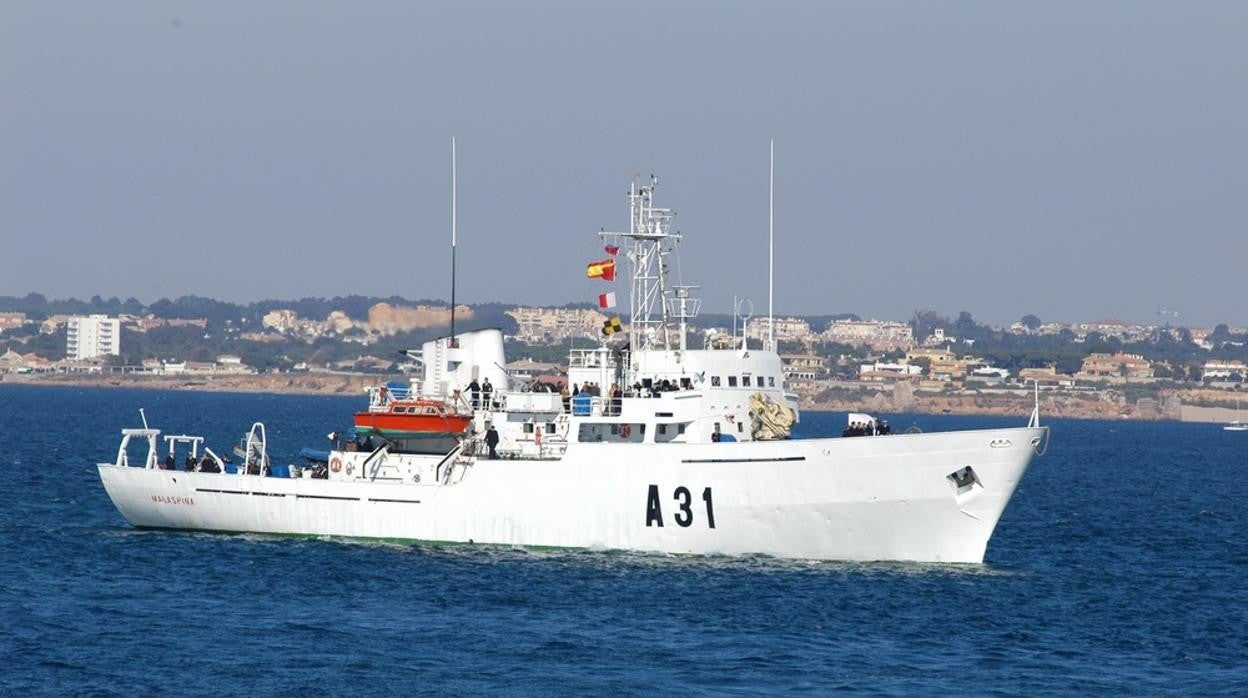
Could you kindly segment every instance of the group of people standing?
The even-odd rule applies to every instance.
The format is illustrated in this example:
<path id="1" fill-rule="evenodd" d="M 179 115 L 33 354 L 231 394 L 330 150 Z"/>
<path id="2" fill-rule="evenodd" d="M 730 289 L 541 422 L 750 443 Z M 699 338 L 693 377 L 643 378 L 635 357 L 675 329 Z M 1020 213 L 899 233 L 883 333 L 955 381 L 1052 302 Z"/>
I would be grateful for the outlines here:
<path id="1" fill-rule="evenodd" d="M 682 378 L 680 382 L 674 381 L 666 378 L 662 379 L 654 378 L 647 387 L 639 382 L 634 384 L 633 389 L 634 394 L 641 397 L 658 397 L 661 393 L 692 389 L 692 382 L 687 378 Z"/>
<path id="2" fill-rule="evenodd" d="M 604 407 L 607 415 L 620 414 L 624 392 L 618 384 L 612 384 L 609 390 L 605 391 L 597 384 L 592 382 L 587 382 L 583 385 L 573 384 L 571 390 L 565 385 L 561 388 L 560 393 L 565 413 L 589 413 L 589 406 L 593 398 L 607 397 L 609 400 Z"/>
<path id="3" fill-rule="evenodd" d="M 469 393 L 471 402 L 471 406 L 473 410 L 481 409 L 483 406 L 490 409 L 494 409 L 493 398 L 494 389 L 487 376 L 480 385 L 475 378 L 468 384 L 467 389 Z"/>
<path id="4" fill-rule="evenodd" d="M 209 454 L 205 453 L 202 458 L 197 460 L 194 456 L 189 454 L 185 460 L 184 465 L 185 472 L 204 472 L 217 473 L 221 472 L 221 466 Z M 175 457 L 172 450 L 167 456 L 160 468 L 166 470 L 178 470 Z"/>
<path id="5" fill-rule="evenodd" d="M 692 389 L 692 383 L 686 378 L 679 382 L 667 379 L 656 378 L 645 383 L 637 382 L 626 388 L 614 383 L 606 392 L 595 382 L 587 382 L 583 385 L 573 383 L 570 390 L 566 384 L 559 390 L 563 403 L 563 408 L 566 413 L 573 413 L 577 396 L 584 396 L 586 401 L 593 398 L 608 397 L 609 401 L 604 406 L 605 414 L 610 415 L 620 415 L 623 397 L 659 397 L 661 393 Z"/>
<path id="6" fill-rule="evenodd" d="M 886 420 L 878 420 L 874 422 L 852 422 L 847 425 L 843 431 L 842 437 L 886 435 L 891 433 L 891 429 Z"/>

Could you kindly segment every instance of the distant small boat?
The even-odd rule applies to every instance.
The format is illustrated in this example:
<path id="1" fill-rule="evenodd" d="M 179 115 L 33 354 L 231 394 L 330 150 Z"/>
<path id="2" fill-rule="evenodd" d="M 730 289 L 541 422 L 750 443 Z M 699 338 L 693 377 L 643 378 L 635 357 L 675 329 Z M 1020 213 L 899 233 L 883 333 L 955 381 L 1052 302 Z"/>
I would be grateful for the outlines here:
<path id="1" fill-rule="evenodd" d="M 1240 408 L 1239 401 L 1237 398 L 1236 403 L 1236 419 L 1223 426 L 1223 431 L 1248 431 L 1248 425 L 1240 421 L 1239 416 Z"/>

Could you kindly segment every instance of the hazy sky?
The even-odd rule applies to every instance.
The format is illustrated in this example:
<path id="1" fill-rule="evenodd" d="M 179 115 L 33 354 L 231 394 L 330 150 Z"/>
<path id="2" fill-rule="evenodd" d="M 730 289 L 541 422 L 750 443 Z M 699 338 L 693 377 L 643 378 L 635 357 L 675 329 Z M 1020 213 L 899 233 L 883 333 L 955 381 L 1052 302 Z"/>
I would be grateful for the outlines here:
<path id="1" fill-rule="evenodd" d="M 1047 320 L 1155 320 L 1158 306 L 1181 311 L 1181 323 L 1248 325 L 1248 3 L 1238 2 L 406 2 L 5 2 L 0 5 L 0 294 L 156 299 L 193 293 L 233 301 L 356 294 L 446 298 L 449 294 L 450 138 L 459 145 L 459 300 L 548 304 L 587 301 L 610 286 L 585 279 L 584 264 L 602 255 L 595 231 L 627 226 L 626 191 L 633 172 L 659 175 L 658 203 L 675 207 L 685 239 L 679 264 L 685 283 L 700 283 L 708 312 L 728 312 L 735 293 L 767 308 L 767 142 L 776 139 L 776 312 L 855 314 L 906 320 L 920 307 L 1002 323 L 1032 312 Z"/>

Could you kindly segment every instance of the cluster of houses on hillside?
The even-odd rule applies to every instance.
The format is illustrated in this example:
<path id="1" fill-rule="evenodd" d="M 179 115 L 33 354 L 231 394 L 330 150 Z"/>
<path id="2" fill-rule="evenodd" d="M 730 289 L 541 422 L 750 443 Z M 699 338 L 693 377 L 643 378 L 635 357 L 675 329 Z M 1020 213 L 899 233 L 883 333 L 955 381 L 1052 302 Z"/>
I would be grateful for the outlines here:
<path id="1" fill-rule="evenodd" d="M 1084 359 L 1078 373 L 1060 374 L 1053 368 L 1027 368 L 1013 373 L 967 353 L 974 343 L 948 336 L 939 328 L 917 341 L 908 323 L 873 320 L 837 320 L 817 328 L 801 318 L 785 317 L 753 319 L 737 328 L 703 328 L 705 346 L 738 347 L 774 336 L 778 341 L 805 344 L 805 352 L 781 356 L 787 382 L 796 390 L 813 389 L 818 382 L 832 379 L 878 382 L 910 381 L 927 388 L 1001 385 L 1036 382 L 1045 387 L 1072 387 L 1080 383 L 1152 381 L 1162 367 L 1138 355 L 1126 353 L 1093 353 Z M 22 313 L 0 312 L 0 337 L 26 329 L 28 335 L 56 332 L 66 327 L 66 360 L 56 362 L 12 349 L 0 356 L 0 373 L 81 372 L 119 371 L 160 375 L 254 373 L 237 355 L 223 355 L 211 362 L 148 359 L 139 366 L 118 367 L 108 357 L 119 355 L 122 329 L 143 333 L 161 327 L 207 327 L 205 319 L 167 319 L 150 316 L 57 315 L 35 322 Z M 328 336 L 369 345 L 377 336 L 449 324 L 449 307 L 402 307 L 379 303 L 370 308 L 368 321 L 354 321 L 341 311 L 332 311 L 323 321 L 302 318 L 292 309 L 276 309 L 263 316 L 260 329 L 242 334 L 240 338 L 261 341 L 307 340 Z M 572 338 L 598 339 L 608 315 L 593 309 L 520 307 L 507 311 L 518 327 L 510 339 L 533 345 L 557 344 Z M 1112 320 L 1087 323 L 1016 323 L 1007 329 L 1016 334 L 1053 335 L 1069 332 L 1076 343 L 1094 333 L 1128 342 L 1155 337 L 1158 332 L 1183 333 L 1199 344 L 1210 335 L 1210 330 L 1134 325 Z M 1248 368 L 1240 361 L 1208 360 L 1201 369 L 1199 379 L 1214 386 L 1239 386 L 1248 376 Z M 565 369 L 560 365 L 522 361 L 508 367 L 517 375 L 554 383 Z M 388 371 L 394 367 L 390 360 L 363 357 L 311 369 Z M 848 356 L 831 358 L 814 354 L 816 344 L 835 343 L 868 350 L 867 361 Z M 470 319 L 473 310 L 465 305 L 455 311 Z"/>
<path id="2" fill-rule="evenodd" d="M 848 356 L 833 359 L 811 354 L 781 355 L 787 385 L 796 390 L 815 389 L 822 380 L 850 380 L 868 383 L 914 382 L 920 388 L 933 389 L 1004 386 L 1036 383 L 1043 388 L 1071 388 L 1080 385 L 1157 381 L 1158 366 L 1139 355 L 1122 352 L 1112 353 L 1093 353 L 1084 358 L 1078 371 L 1073 374 L 1060 373 L 1053 367 L 1025 368 L 1015 371 L 990 365 L 986 360 L 968 354 L 960 356 L 947 347 L 915 347 L 896 360 L 887 360 L 882 356 L 868 362 L 859 362 Z M 1234 388 L 1248 382 L 1248 367 L 1241 360 L 1217 360 L 1206 361 L 1200 372 L 1201 381 L 1214 388 Z"/>
<path id="3" fill-rule="evenodd" d="M 138 366 L 111 365 L 102 355 L 83 359 L 66 359 L 58 361 L 51 361 L 32 352 L 23 354 L 10 349 L 0 356 L 0 374 L 40 374 L 44 373 L 83 374 L 103 374 L 182 375 L 244 375 L 257 373 L 254 369 L 244 364 L 240 356 L 227 354 L 220 355 L 213 362 L 145 360 Z"/>
<path id="4" fill-rule="evenodd" d="M 857 364 L 856 380 L 867 382 L 913 381 L 926 388 L 1003 386 L 1010 383 L 1027 384 L 1038 383 L 1041 387 L 1068 388 L 1081 384 L 1151 382 L 1157 380 L 1159 366 L 1139 355 L 1122 352 L 1110 353 L 1092 353 L 1082 360 L 1079 371 L 1072 375 L 1059 373 L 1054 367 L 1024 368 L 1016 372 L 992 366 L 983 359 L 968 354 L 960 356 L 948 348 L 921 347 L 908 351 L 903 358 L 895 361 L 878 360 Z M 1248 366 L 1237 360 L 1208 360 L 1202 367 L 1200 379 L 1212 387 L 1236 387 L 1248 380 Z M 787 375 L 789 365 L 794 365 L 793 376 L 799 381 L 833 376 L 823 365 L 812 370 L 818 357 L 784 357 Z"/>
<path id="5" fill-rule="evenodd" d="M 383 302 L 370 306 L 366 320 L 354 320 L 341 310 L 333 310 L 322 320 L 301 317 L 292 309 L 275 309 L 261 317 L 261 327 L 255 331 L 243 333 L 240 338 L 251 341 L 270 342 L 297 339 L 312 343 L 318 339 L 328 337 L 364 345 L 374 344 L 378 338 L 420 329 L 450 326 L 451 310 L 446 306 L 419 305 L 414 307 L 398 306 Z M 473 317 L 472 307 L 457 304 L 455 311 L 459 319 L 466 320 Z"/>

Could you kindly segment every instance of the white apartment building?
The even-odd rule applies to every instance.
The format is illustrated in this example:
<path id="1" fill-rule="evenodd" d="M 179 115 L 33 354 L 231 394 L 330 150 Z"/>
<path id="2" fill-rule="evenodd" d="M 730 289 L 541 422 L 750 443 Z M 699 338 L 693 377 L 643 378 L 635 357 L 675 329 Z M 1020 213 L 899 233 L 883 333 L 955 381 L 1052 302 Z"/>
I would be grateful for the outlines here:
<path id="1" fill-rule="evenodd" d="M 67 359 L 79 361 L 99 356 L 120 354 L 120 320 L 103 315 L 69 317 L 67 324 Z"/>
<path id="2" fill-rule="evenodd" d="M 1208 380 L 1229 379 L 1233 376 L 1244 376 L 1248 375 L 1248 367 L 1242 362 L 1238 360 L 1228 360 L 1212 359 L 1205 362 L 1202 368 L 1202 380 Z"/>
<path id="3" fill-rule="evenodd" d="M 810 332 L 809 322 L 798 318 L 786 317 L 784 318 L 775 318 L 775 340 L 780 341 L 799 341 L 809 338 Z M 764 340 L 769 337 L 770 321 L 769 317 L 755 317 L 748 321 L 746 328 L 746 335 L 752 339 Z"/>
<path id="4" fill-rule="evenodd" d="M 841 320 L 832 322 L 820 336 L 821 340 L 855 346 L 866 346 L 879 351 L 887 351 L 912 348 L 915 344 L 912 329 L 908 323 L 875 320 L 865 321 Z"/>
<path id="5" fill-rule="evenodd" d="M 558 342 L 570 337 L 599 338 L 607 316 L 595 310 L 527 307 L 518 307 L 505 313 L 517 321 L 518 329 L 515 336 L 521 342 Z"/>

